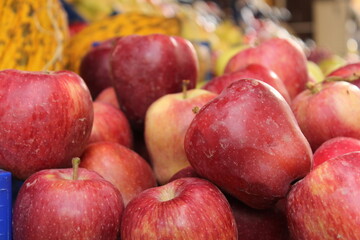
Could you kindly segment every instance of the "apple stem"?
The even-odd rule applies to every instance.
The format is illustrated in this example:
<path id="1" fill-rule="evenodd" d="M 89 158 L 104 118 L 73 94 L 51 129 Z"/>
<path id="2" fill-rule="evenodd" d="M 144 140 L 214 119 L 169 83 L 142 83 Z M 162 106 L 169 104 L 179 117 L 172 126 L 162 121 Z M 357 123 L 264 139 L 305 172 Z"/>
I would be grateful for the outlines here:
<path id="1" fill-rule="evenodd" d="M 316 83 L 308 82 L 306 85 L 306 87 L 310 90 L 312 94 L 315 94 L 321 91 L 322 87 L 322 82 Z"/>
<path id="2" fill-rule="evenodd" d="M 190 82 L 189 80 L 183 80 L 182 83 L 182 87 L 183 99 L 186 99 L 187 98 L 187 94 L 188 86 Z"/>
<path id="3" fill-rule="evenodd" d="M 75 157 L 72 159 L 73 175 L 73 180 L 77 180 L 78 178 L 78 170 L 80 162 L 80 158 L 79 157 Z"/>

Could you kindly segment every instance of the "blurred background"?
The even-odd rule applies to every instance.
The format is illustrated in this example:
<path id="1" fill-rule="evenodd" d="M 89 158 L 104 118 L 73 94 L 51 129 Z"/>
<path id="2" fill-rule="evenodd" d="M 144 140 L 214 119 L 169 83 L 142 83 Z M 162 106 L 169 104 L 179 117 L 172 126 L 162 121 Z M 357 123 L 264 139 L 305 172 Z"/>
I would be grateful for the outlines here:
<path id="1" fill-rule="evenodd" d="M 20 1 L 4 1 L 0 13 L 3 28 L 0 38 L 0 69 L 15 68 L 22 70 L 56 70 L 67 69 L 79 73 L 79 65 L 84 55 L 95 45 L 115 37 L 137 34 L 161 33 L 180 36 L 191 41 L 195 47 L 199 57 L 201 80 L 209 80 L 212 76 L 221 74 L 221 69 L 231 55 L 245 47 L 253 46 L 269 38 L 276 37 L 292 39 L 303 49 L 309 61 L 317 64 L 325 75 L 332 70 L 345 64 L 359 61 L 360 21 L 360 0 L 100 0 L 34 0 Z"/>
<path id="2" fill-rule="evenodd" d="M 188 6 L 183 6 L 189 13 L 196 11 L 201 14 L 202 11 L 204 18 L 208 17 L 207 21 L 215 20 L 208 15 L 213 14 L 213 17 L 228 18 L 232 18 L 236 23 L 242 27 L 250 27 L 254 22 L 253 18 L 262 19 L 267 19 L 281 25 L 305 41 L 313 40 L 320 46 L 328 49 L 342 55 L 347 53 L 347 51 L 353 51 L 360 37 L 359 28 L 360 0 L 254 0 L 177 0 L 106 0 L 102 1 L 92 0 L 62 0 L 66 5 L 70 6 L 80 14 L 83 20 L 88 21 L 94 21 L 100 19 L 106 15 L 120 13 L 126 11 L 139 11 L 147 13 L 158 11 L 162 11 L 164 15 L 169 15 L 178 9 L 177 3 Z"/>
<path id="3" fill-rule="evenodd" d="M 68 11 L 71 23 L 85 22 L 90 23 L 98 21 L 107 16 L 136 11 L 141 13 L 162 15 L 168 17 L 176 16 L 182 19 L 182 35 L 189 39 L 206 45 L 211 48 L 211 52 L 219 55 L 231 48 L 244 44 L 253 44 L 260 39 L 264 39 L 275 36 L 296 38 L 305 49 L 308 55 L 308 59 L 321 65 L 341 65 L 343 61 L 352 62 L 358 61 L 358 49 L 360 37 L 359 25 L 360 5 L 360 0 L 222 0 L 106 0 L 102 1 L 92 0 L 61 0 Z M 326 60 L 324 64 L 320 62 Z"/>

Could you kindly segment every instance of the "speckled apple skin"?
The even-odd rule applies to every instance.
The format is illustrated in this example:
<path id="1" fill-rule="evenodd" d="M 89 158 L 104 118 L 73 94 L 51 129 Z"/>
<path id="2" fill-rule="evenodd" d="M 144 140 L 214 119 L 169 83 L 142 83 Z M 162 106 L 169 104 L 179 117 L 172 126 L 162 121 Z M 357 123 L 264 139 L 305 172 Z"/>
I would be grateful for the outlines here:
<path id="1" fill-rule="evenodd" d="M 112 184 L 104 179 L 98 174 L 83 168 L 79 168 L 78 180 L 72 180 L 72 169 L 52 169 L 39 171 L 31 176 L 25 181 L 20 190 L 14 205 L 13 220 L 13 240 L 58 240 L 62 239 L 83 240 L 117 240 L 119 235 L 121 217 L 124 207 L 121 194 Z"/>
<path id="2" fill-rule="evenodd" d="M 98 45 L 91 47 L 82 58 L 80 63 L 79 70 L 79 75 L 83 78 L 87 85 L 90 91 L 93 98 L 95 99 L 101 91 L 107 88 L 112 86 L 110 66 L 110 58 L 112 51 L 112 49 L 118 37 L 115 37 L 98 43 Z"/>
<path id="3" fill-rule="evenodd" d="M 334 137 L 324 142 L 320 147 L 315 150 L 313 157 L 313 165 L 314 169 L 315 167 L 332 158 L 348 153 L 356 151 L 360 151 L 360 140 L 358 139 L 347 137 Z"/>
<path id="4" fill-rule="evenodd" d="M 336 69 L 327 75 L 327 77 L 338 77 L 342 78 L 346 81 L 348 81 L 353 84 L 359 87 L 360 87 L 360 63 L 351 63 L 337 69 Z"/>
<path id="5" fill-rule="evenodd" d="M 327 140 L 338 136 L 351 137 L 360 139 L 360 89 L 354 85 L 343 81 L 339 82 L 327 82 L 318 86 L 319 90 L 315 93 L 308 89 L 299 94 L 291 103 L 291 107 L 302 131 L 308 140 L 314 152 L 323 143 Z"/>
<path id="6" fill-rule="evenodd" d="M 229 204 L 226 198 L 215 185 L 206 180 L 195 178 L 182 178 L 173 181 L 165 185 L 143 191 L 128 204 L 123 215 L 121 227 L 121 240 L 135 240 L 139 239 L 143 240 L 162 239 L 182 240 L 186 239 L 207 240 L 237 240 L 237 232 L 236 223 Z"/>
<path id="7" fill-rule="evenodd" d="M 169 36 L 161 34 L 151 34 L 146 36 L 135 35 L 125 36 L 118 40 L 112 53 L 110 64 L 112 70 L 113 84 L 122 109 L 128 118 L 133 127 L 139 130 L 143 129 L 144 120 L 147 109 L 153 101 L 166 94 L 180 92 L 182 91 L 182 80 L 189 80 L 188 90 L 195 87 L 198 74 L 198 59 L 193 45 L 187 40 L 183 38 L 175 36 Z"/>
<path id="8" fill-rule="evenodd" d="M 114 142 L 95 142 L 97 143 L 90 144 L 86 147 L 81 157 L 82 160 L 79 166 L 98 173 L 111 183 L 121 192 L 125 207 L 128 202 L 138 194 L 144 190 L 156 186 L 157 184 L 153 171 L 149 163 L 134 151 L 124 146 Z"/>
<path id="9" fill-rule="evenodd" d="M 91 95 L 84 81 L 76 74 L 70 71 L 48 72 L 32 72 L 13 70 L 2 70 L 0 76 L 0 168 L 11 171 L 14 176 L 21 179 L 25 179 L 33 173 L 42 169 L 66 167 L 71 167 L 71 158 L 80 156 L 89 139 L 93 122 L 93 109 Z"/>
<path id="10" fill-rule="evenodd" d="M 288 92 L 283 82 L 274 71 L 271 70 L 262 65 L 258 64 L 250 64 L 234 72 L 230 72 L 214 78 L 203 86 L 202 88 L 215 93 L 220 94 L 222 90 L 228 86 L 231 83 L 237 80 L 246 78 L 250 78 L 263 81 L 275 88 L 285 99 L 289 104 L 291 100 Z"/>
<path id="11" fill-rule="evenodd" d="M 306 64 L 306 58 L 304 52 L 299 47 L 290 40 L 278 38 L 273 38 L 263 42 L 259 45 L 244 49 L 230 59 L 225 69 L 225 73 L 232 72 L 242 68 L 249 64 L 255 63 L 256 64 L 261 64 L 275 72 L 284 83 L 292 100 L 295 96 L 303 90 L 304 90 L 308 79 L 308 74 Z"/>
<path id="12" fill-rule="evenodd" d="M 360 196 L 360 190 L 358 183 L 360 176 L 360 152 L 353 152 L 328 160 L 312 170 L 306 177 L 294 185 L 288 195 L 287 200 L 287 215 L 290 232 L 293 240 L 322 240 L 345 239 L 351 240 L 360 239 L 360 206 L 359 202 Z"/>
<path id="13" fill-rule="evenodd" d="M 88 144 L 96 142 L 105 141 L 115 142 L 123 145 L 129 148 L 133 148 L 133 139 L 132 130 L 129 122 L 124 113 L 120 109 L 106 103 L 102 102 L 93 102 L 94 116 L 93 126 Z"/>
<path id="14" fill-rule="evenodd" d="M 279 199 L 285 197 L 293 181 L 303 177 L 310 171 L 312 164 L 312 154 L 309 144 L 301 131 L 289 106 L 281 95 L 269 85 L 257 80 L 249 79 L 235 81 L 230 85 L 217 97 L 204 106 L 194 118 L 185 136 L 185 149 L 189 162 L 200 175 L 208 179 L 230 194 L 252 207 L 262 209 L 270 206 Z"/>

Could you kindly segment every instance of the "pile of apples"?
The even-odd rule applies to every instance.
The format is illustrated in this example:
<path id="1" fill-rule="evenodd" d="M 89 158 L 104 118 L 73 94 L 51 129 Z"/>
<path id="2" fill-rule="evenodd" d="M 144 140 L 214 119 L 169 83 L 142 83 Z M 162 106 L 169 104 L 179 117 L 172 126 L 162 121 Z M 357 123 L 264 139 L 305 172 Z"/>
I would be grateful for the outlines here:
<path id="1" fill-rule="evenodd" d="M 29 72 L 14 70 L 0 70 L 0 168 L 10 171 L 15 177 L 24 181 L 15 201 L 13 212 L 13 240 L 64 239 L 132 239 L 204 239 L 208 240 L 255 239 L 271 240 L 302 239 L 360 239 L 360 188 L 357 180 L 360 176 L 360 116 L 359 63 L 348 64 L 332 72 L 319 82 L 310 77 L 307 60 L 303 50 L 291 39 L 272 38 L 261 41 L 258 45 L 239 50 L 227 63 L 223 73 L 215 77 L 200 88 L 196 88 L 199 66 L 197 55 L 191 42 L 181 37 L 153 34 L 144 36 L 132 35 L 108 40 L 95 45 L 82 60 L 79 74 L 68 71 L 48 72 Z"/>

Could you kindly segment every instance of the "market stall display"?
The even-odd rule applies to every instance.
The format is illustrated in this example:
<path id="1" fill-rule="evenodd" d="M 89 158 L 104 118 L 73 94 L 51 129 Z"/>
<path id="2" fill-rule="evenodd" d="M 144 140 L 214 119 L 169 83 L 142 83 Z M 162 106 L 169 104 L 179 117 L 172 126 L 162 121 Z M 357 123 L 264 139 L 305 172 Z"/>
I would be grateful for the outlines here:
<path id="1" fill-rule="evenodd" d="M 360 104 L 357 1 L 305 1 L 301 4 L 284 0 L 207 0 L 26 0 L 22 1 L 6 0 L 0 3 L 0 159 L 0 240 L 94 239 L 115 240 L 123 239 L 226 240 L 232 239 L 253 240 L 310 240 L 360 239 L 359 224 L 359 179 Z M 325 26 L 324 17 L 333 15 L 334 6 L 339 6 L 339 22 L 334 18 L 334 26 Z M 323 45 L 324 33 L 332 28 L 342 34 Z M 309 13 L 291 16 L 311 7 L 317 15 L 312 19 Z M 346 21 L 346 28 L 335 27 Z M 311 27 L 324 25 L 321 31 Z"/>

